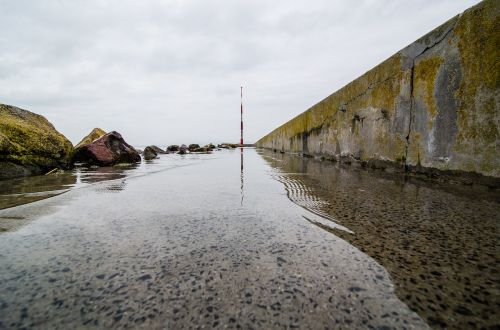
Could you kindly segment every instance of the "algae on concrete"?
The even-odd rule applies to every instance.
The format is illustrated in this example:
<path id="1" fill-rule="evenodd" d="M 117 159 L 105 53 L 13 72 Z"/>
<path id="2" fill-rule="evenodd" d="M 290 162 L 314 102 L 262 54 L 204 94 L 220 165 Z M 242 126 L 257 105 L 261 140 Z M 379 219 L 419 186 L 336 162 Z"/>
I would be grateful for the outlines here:
<path id="1" fill-rule="evenodd" d="M 272 149 L 349 162 L 359 162 L 376 167 L 390 166 L 401 170 L 434 173 L 438 171 L 457 174 L 470 173 L 498 179 L 500 175 L 499 127 L 500 123 L 500 56 L 500 1 L 486 0 L 446 22 L 366 73 L 259 140 L 257 146 Z"/>

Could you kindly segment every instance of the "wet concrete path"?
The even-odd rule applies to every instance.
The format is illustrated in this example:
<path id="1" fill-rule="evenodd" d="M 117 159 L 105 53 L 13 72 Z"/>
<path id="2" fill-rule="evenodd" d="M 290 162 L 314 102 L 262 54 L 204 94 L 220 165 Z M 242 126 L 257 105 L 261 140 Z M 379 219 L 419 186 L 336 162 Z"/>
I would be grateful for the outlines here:
<path id="1" fill-rule="evenodd" d="M 0 235 L 0 329 L 32 328 L 224 328 L 282 329 L 291 328 L 426 328 L 427 324 L 396 297 L 388 272 L 374 260 L 343 240 L 315 225 L 319 217 L 290 201 L 282 184 L 273 178 L 277 174 L 254 149 L 246 149 L 243 157 L 239 150 L 225 151 L 208 155 L 166 155 L 151 165 L 151 172 L 93 184 L 44 200 L 0 211 L 1 221 L 24 221 L 24 226 Z"/>

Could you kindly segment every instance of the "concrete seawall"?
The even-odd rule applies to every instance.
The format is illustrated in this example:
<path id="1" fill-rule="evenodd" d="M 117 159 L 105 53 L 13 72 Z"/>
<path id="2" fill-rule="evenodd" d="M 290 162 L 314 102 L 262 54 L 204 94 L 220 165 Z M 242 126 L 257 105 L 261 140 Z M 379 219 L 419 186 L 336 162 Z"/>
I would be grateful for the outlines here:
<path id="1" fill-rule="evenodd" d="M 390 168 L 405 171 L 428 173 L 446 173 L 497 186 L 500 181 L 500 150 L 499 146 L 500 98 L 500 1 L 486 0 L 458 15 L 400 51 L 382 63 L 259 140 L 256 146 L 350 163 L 358 163 L 377 168 Z"/>

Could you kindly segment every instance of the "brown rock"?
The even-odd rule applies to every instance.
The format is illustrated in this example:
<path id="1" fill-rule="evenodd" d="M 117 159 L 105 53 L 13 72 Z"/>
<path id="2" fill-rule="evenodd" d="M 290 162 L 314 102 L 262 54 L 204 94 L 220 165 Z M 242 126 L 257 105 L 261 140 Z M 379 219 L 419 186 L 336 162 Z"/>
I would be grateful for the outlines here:
<path id="1" fill-rule="evenodd" d="M 129 163 L 140 162 L 141 158 L 139 154 L 132 146 L 125 142 L 121 135 L 117 132 L 113 131 L 90 143 L 82 146 L 76 149 L 73 158 L 73 162 L 82 162 L 88 164 L 93 164 L 101 166 L 108 166 L 120 163 Z"/>

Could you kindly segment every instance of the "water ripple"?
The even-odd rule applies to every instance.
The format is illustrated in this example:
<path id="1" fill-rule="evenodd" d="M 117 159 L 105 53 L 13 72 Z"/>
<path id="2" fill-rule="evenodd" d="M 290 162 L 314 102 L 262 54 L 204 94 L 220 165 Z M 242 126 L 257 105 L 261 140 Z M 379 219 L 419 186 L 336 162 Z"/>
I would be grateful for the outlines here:
<path id="1" fill-rule="evenodd" d="M 337 223 L 336 220 L 326 213 L 321 210 L 325 207 L 329 205 L 327 202 L 312 194 L 312 190 L 299 181 L 282 174 L 273 174 L 272 177 L 284 185 L 288 198 L 295 204 L 312 213 L 313 215 L 303 216 L 307 221 L 320 226 L 325 226 L 332 229 L 338 229 L 354 234 L 351 230 Z"/>

